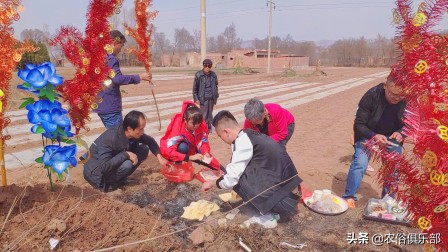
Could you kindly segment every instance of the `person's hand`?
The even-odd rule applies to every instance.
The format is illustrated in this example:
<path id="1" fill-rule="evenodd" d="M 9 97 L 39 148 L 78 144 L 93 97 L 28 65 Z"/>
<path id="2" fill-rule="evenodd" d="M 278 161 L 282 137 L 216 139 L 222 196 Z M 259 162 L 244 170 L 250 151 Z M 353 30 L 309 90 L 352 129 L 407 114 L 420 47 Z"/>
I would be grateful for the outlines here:
<path id="1" fill-rule="evenodd" d="M 189 156 L 189 160 L 193 160 L 191 161 L 197 160 L 202 161 L 203 157 L 201 154 L 198 153 L 196 154 Z"/>
<path id="2" fill-rule="evenodd" d="M 133 163 L 131 164 L 136 165 L 138 163 L 138 159 L 136 154 L 132 152 L 128 151 L 127 152 L 129 156 L 129 160 Z"/>
<path id="3" fill-rule="evenodd" d="M 216 182 L 216 180 L 208 180 L 206 181 L 202 184 L 201 189 L 203 192 L 207 192 L 209 189 L 213 187 L 213 186 Z"/>
<path id="4" fill-rule="evenodd" d="M 386 136 L 380 134 L 376 134 L 374 137 L 375 140 L 379 147 L 383 148 L 387 146 L 387 143 L 388 141 Z"/>
<path id="5" fill-rule="evenodd" d="M 141 80 L 148 81 L 150 81 L 152 78 L 152 74 L 150 73 L 143 73 L 139 74 Z"/>
<path id="6" fill-rule="evenodd" d="M 209 153 L 205 153 L 205 155 L 203 157 L 203 162 L 209 164 L 210 164 L 213 158 Z"/>
<path id="7" fill-rule="evenodd" d="M 388 138 L 392 139 L 396 139 L 400 144 L 403 140 L 403 135 L 402 137 L 401 133 L 397 132 L 395 132 Z"/>
<path id="8" fill-rule="evenodd" d="M 198 100 L 196 100 L 195 103 L 197 106 L 200 106 L 200 101 Z"/>
<path id="9" fill-rule="evenodd" d="M 159 153 L 158 155 L 157 153 L 157 158 L 159 162 L 162 166 L 165 166 L 167 162 L 167 160 Z"/>

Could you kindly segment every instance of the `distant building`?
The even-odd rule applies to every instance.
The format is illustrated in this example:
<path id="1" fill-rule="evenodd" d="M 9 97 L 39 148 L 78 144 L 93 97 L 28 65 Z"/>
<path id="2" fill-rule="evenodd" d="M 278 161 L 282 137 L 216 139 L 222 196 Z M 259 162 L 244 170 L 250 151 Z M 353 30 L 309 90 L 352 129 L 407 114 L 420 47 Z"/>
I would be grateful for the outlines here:
<path id="1" fill-rule="evenodd" d="M 234 50 L 226 54 L 218 53 L 208 53 L 206 58 L 209 58 L 213 61 L 216 68 L 233 68 L 238 67 L 261 68 L 267 68 L 268 54 L 267 50 Z M 283 69 L 288 68 L 297 69 L 309 67 L 309 57 L 303 56 L 285 54 L 281 54 L 280 51 L 273 50 L 271 53 L 271 69 Z M 196 52 L 188 52 L 183 55 L 164 55 L 164 63 L 171 62 L 170 58 L 174 58 L 172 66 L 177 66 L 184 67 L 188 66 L 195 67 L 201 67 L 202 63 L 200 60 L 200 54 Z"/>

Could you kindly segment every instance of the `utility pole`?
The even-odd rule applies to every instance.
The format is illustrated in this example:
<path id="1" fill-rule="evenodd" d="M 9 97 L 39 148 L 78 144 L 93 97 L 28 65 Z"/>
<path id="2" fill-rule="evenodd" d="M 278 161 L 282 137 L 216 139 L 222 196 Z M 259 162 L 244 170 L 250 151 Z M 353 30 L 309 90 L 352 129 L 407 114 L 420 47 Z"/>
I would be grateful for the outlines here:
<path id="1" fill-rule="evenodd" d="M 203 61 L 206 57 L 206 0 L 200 0 L 201 2 L 201 60 L 200 64 L 202 64 Z"/>
<path id="2" fill-rule="evenodd" d="M 269 7 L 269 29 L 268 46 L 268 60 L 267 73 L 271 72 L 270 71 L 271 65 L 271 59 L 270 61 L 271 55 L 271 44 L 272 26 L 272 15 L 273 7 L 275 10 L 275 2 L 274 4 L 273 0 L 268 0 L 267 3 L 267 4 Z"/>

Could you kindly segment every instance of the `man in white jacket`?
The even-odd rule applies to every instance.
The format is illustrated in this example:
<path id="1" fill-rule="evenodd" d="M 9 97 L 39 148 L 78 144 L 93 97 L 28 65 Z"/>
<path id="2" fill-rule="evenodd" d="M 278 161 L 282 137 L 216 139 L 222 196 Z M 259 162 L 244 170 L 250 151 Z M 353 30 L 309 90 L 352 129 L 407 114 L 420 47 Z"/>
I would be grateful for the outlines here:
<path id="1" fill-rule="evenodd" d="M 221 111 L 213 118 L 213 124 L 219 137 L 226 143 L 231 145 L 232 153 L 231 163 L 228 164 L 225 169 L 225 174 L 215 181 L 207 181 L 202 186 L 202 190 L 206 191 L 211 188 L 214 184 L 221 189 L 233 189 L 245 202 L 250 201 L 251 205 L 257 209 L 262 215 L 271 212 L 280 215 L 280 221 L 288 221 L 297 211 L 296 207 L 301 193 L 299 188 L 302 180 L 298 175 L 295 166 L 287 153 L 283 148 L 279 148 L 278 143 L 273 140 L 268 136 L 250 129 L 242 129 L 232 114 L 228 111 Z"/>

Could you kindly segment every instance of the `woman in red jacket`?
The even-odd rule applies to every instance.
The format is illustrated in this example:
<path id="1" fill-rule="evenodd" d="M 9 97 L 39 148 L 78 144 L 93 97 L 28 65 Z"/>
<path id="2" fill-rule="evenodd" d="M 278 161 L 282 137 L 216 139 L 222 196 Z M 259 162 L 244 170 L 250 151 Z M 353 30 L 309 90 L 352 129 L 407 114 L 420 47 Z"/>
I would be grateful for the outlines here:
<path id="1" fill-rule="evenodd" d="M 272 103 L 263 104 L 258 98 L 253 98 L 248 101 L 244 108 L 244 111 L 246 119 L 244 123 L 244 128 L 252 129 L 270 136 L 274 140 L 279 143 L 282 147 L 286 148 L 287 143 L 293 134 L 295 126 L 295 120 L 293 115 L 287 110 L 281 107 L 280 105 Z"/>
<path id="2" fill-rule="evenodd" d="M 167 128 L 165 135 L 160 139 L 160 150 L 163 157 L 170 161 L 177 162 L 188 161 L 190 160 L 200 164 L 206 163 L 214 169 L 219 176 L 220 172 L 220 163 L 210 154 L 210 147 L 208 139 L 208 128 L 203 118 L 200 110 L 193 101 L 184 101 L 182 107 L 182 112 L 175 114 Z"/>

